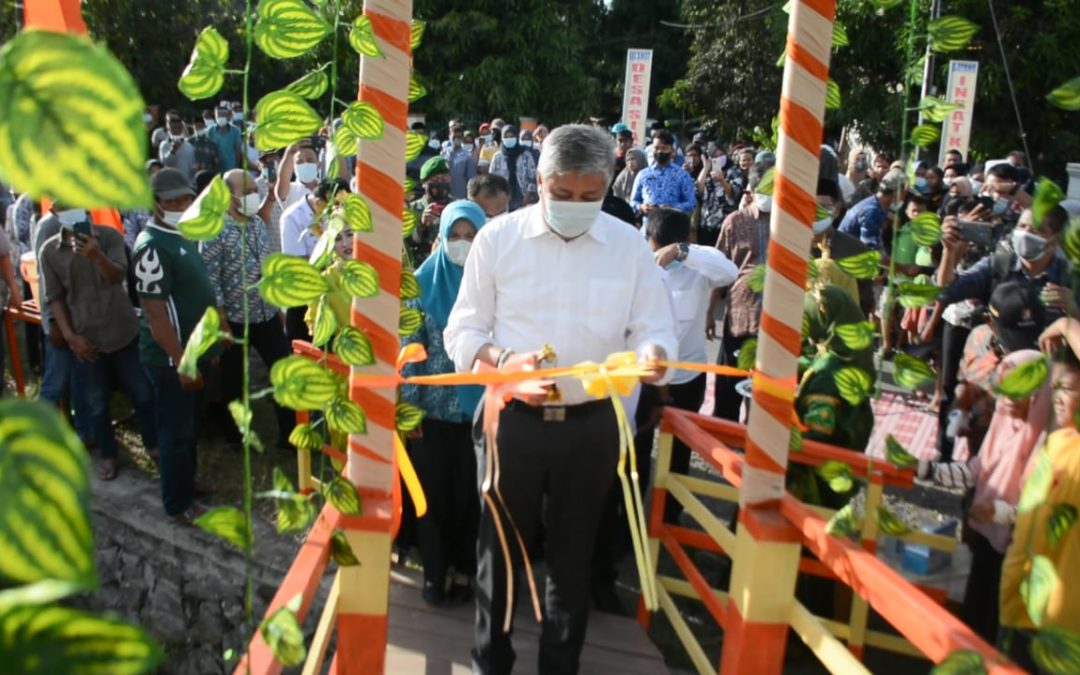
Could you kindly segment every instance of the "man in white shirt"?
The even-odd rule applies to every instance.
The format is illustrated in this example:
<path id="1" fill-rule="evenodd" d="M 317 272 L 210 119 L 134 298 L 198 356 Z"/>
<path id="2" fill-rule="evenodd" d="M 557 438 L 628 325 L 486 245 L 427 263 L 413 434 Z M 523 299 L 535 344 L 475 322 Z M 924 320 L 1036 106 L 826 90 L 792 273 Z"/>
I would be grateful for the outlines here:
<path id="1" fill-rule="evenodd" d="M 168 139 L 160 143 L 159 150 L 159 157 L 164 166 L 178 169 L 190 183 L 194 179 L 195 155 L 195 149 L 187 140 L 183 118 L 175 111 L 169 111 L 166 115 L 166 123 L 168 130 Z"/>
<path id="2" fill-rule="evenodd" d="M 600 210 L 614 167 L 614 146 L 605 131 L 579 124 L 557 128 L 546 140 L 537 171 L 541 202 L 491 222 L 476 237 L 466 264 L 459 295 L 444 334 L 446 349 L 460 372 L 470 371 L 478 360 L 495 367 L 522 363 L 538 366 L 543 345 L 552 345 L 560 365 L 603 360 L 610 354 L 633 349 L 645 363 L 663 360 L 678 350 L 670 302 L 654 257 L 637 231 Z M 496 450 L 499 454 L 499 488 L 508 513 L 499 515 L 502 522 L 512 522 L 531 551 L 543 550 L 548 569 L 544 623 L 539 650 L 540 673 L 576 673 L 588 617 L 591 557 L 600 515 L 614 481 L 619 445 L 615 416 L 610 401 L 592 399 L 577 380 L 557 380 L 558 400 L 512 400 L 500 416 Z M 505 569 L 493 515 L 484 504 L 480 522 L 476 638 L 473 654 L 474 673 L 510 673 L 514 660 L 510 636 L 501 630 L 507 606 Z M 668 374 L 655 367 L 646 381 L 657 383 Z M 514 548 L 515 568 L 523 564 Z"/>

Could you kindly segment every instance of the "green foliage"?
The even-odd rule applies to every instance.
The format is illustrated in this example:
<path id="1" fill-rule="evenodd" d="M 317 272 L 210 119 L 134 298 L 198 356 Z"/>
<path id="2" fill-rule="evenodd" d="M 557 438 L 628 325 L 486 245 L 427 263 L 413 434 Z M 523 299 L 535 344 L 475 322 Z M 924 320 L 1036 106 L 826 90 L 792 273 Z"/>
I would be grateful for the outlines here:
<path id="1" fill-rule="evenodd" d="M 346 220 L 351 229 L 356 233 L 369 232 L 373 231 L 372 218 L 369 205 L 362 195 L 351 193 L 346 196 L 342 207 Z"/>
<path id="2" fill-rule="evenodd" d="M 341 328 L 334 342 L 333 351 L 345 364 L 352 366 L 369 366 L 375 364 L 372 346 L 369 338 L 358 329 L 351 326 L 346 326 Z"/>
<path id="3" fill-rule="evenodd" d="M 328 22 L 309 8 L 303 0 L 260 0 L 258 8 L 258 13 L 254 31 L 255 42 L 264 53 L 273 58 L 280 59 L 289 59 L 302 56 L 321 42 L 332 30 Z"/>
<path id="4" fill-rule="evenodd" d="M 408 337 L 416 333 L 421 328 L 423 321 L 423 313 L 417 309 L 404 306 L 401 310 L 399 320 L 399 337 Z"/>
<path id="5" fill-rule="evenodd" d="M 837 110 L 841 108 L 842 101 L 840 88 L 836 81 L 830 78 L 827 82 L 825 105 L 825 110 Z"/>
<path id="6" fill-rule="evenodd" d="M 949 52 L 961 50 L 967 45 L 979 29 L 977 25 L 960 16 L 943 16 L 931 22 L 928 27 L 930 44 L 933 50 L 939 52 Z"/>
<path id="7" fill-rule="evenodd" d="M 338 327 L 336 316 L 329 304 L 329 294 L 323 294 L 317 303 L 314 323 L 312 331 L 312 344 L 321 348 L 328 343 L 333 336 Z"/>
<path id="8" fill-rule="evenodd" d="M 348 294 L 356 297 L 365 298 L 375 297 L 379 292 L 379 281 L 377 271 L 368 263 L 351 259 L 345 261 L 341 267 L 340 282 L 341 288 Z"/>
<path id="9" fill-rule="evenodd" d="M 423 409 L 405 402 L 399 402 L 396 406 L 396 428 L 398 432 L 407 433 L 419 427 L 424 417 L 425 413 Z"/>
<path id="10" fill-rule="evenodd" d="M 911 531 L 910 527 L 883 505 L 878 505 L 876 512 L 877 523 L 880 530 L 884 533 L 891 536 L 903 536 Z"/>
<path id="11" fill-rule="evenodd" d="M 873 381 L 870 375 L 864 370 L 855 366 L 846 366 L 835 373 L 834 380 L 841 397 L 852 406 L 857 406 L 863 402 L 872 390 Z"/>
<path id="12" fill-rule="evenodd" d="M 941 132 L 940 127 L 932 124 L 922 124 L 915 127 L 911 133 L 911 141 L 917 146 L 926 149 L 939 140 Z"/>
<path id="13" fill-rule="evenodd" d="M 358 155 L 358 140 L 353 132 L 345 126 L 340 126 L 334 133 L 332 143 L 337 152 L 343 157 L 351 157 Z"/>
<path id="14" fill-rule="evenodd" d="M 195 520 L 195 524 L 202 529 L 223 538 L 244 551 L 249 550 L 253 543 L 252 533 L 248 522 L 243 512 L 233 506 L 220 506 L 209 510 Z"/>
<path id="15" fill-rule="evenodd" d="M 1047 531 L 1046 535 L 1048 542 L 1051 547 L 1056 547 L 1068 533 L 1076 522 L 1078 518 L 1078 511 L 1076 506 L 1068 503 L 1058 503 L 1053 505 L 1052 511 L 1046 523 Z"/>
<path id="16" fill-rule="evenodd" d="M 295 426 L 290 435 L 288 440 L 290 444 L 297 448 L 315 450 L 322 448 L 324 441 L 322 437 L 318 432 L 314 430 L 310 424 L 300 424 Z"/>
<path id="17" fill-rule="evenodd" d="M 1018 513 L 1024 513 L 1030 511 L 1045 503 L 1053 482 L 1054 474 L 1051 459 L 1045 449 L 1040 449 L 1033 467 L 1028 477 L 1024 483 L 1020 499 L 1017 506 Z"/>
<path id="18" fill-rule="evenodd" d="M 264 260 L 262 270 L 262 279 L 259 284 L 260 292 L 267 301 L 279 307 L 295 307 L 305 305 L 319 297 L 329 289 L 327 282 L 317 270 L 304 260 L 276 252 Z"/>
<path id="19" fill-rule="evenodd" d="M 332 506 L 345 515 L 362 515 L 362 503 L 354 485 L 345 478 L 339 475 L 324 484 L 323 495 Z"/>
<path id="20" fill-rule="evenodd" d="M 1051 625 L 1041 629 L 1033 638 L 1031 648 L 1031 655 L 1041 672 L 1047 675 L 1073 675 L 1080 671 L 1080 637 L 1075 633 L 1064 628 Z"/>
<path id="21" fill-rule="evenodd" d="M 428 92 L 427 88 L 414 76 L 410 76 L 408 95 L 408 102 L 411 104 L 426 96 Z"/>
<path id="22" fill-rule="evenodd" d="M 1047 100 L 1054 106 L 1061 109 L 1071 111 L 1076 111 L 1080 110 L 1080 77 L 1076 77 L 1056 88 L 1047 95 Z"/>
<path id="23" fill-rule="evenodd" d="M 850 538 L 856 540 L 860 538 L 862 527 L 862 519 L 856 515 L 853 505 L 849 503 L 834 513 L 826 525 L 826 533 L 833 536 Z"/>
<path id="24" fill-rule="evenodd" d="M 1049 376 L 1049 366 L 1047 357 L 1043 357 L 1026 362 L 1014 368 L 1004 375 L 994 388 L 995 392 L 1015 400 L 1026 398 L 1043 385 Z"/>
<path id="25" fill-rule="evenodd" d="M 261 452 L 263 448 L 262 442 L 252 428 L 252 412 L 249 406 L 245 406 L 241 400 L 235 400 L 229 402 L 227 407 L 234 422 L 244 441 L 250 443 L 252 447 Z"/>
<path id="26" fill-rule="evenodd" d="M 193 379 L 198 376 L 198 361 L 204 355 L 215 345 L 221 335 L 221 326 L 220 317 L 216 308 L 212 306 L 206 309 L 203 316 L 194 328 L 185 346 L 183 354 L 177 369 L 180 374 Z"/>
<path id="27" fill-rule="evenodd" d="M 406 144 L 406 161 L 408 162 L 417 158 L 423 150 L 427 143 L 427 139 L 425 135 L 414 131 L 408 131 L 405 136 Z"/>
<path id="28" fill-rule="evenodd" d="M 1029 574 L 1020 584 L 1020 594 L 1024 602 L 1028 614 L 1035 626 L 1041 626 L 1050 597 L 1060 582 L 1052 560 L 1042 555 L 1036 555 L 1031 558 L 1031 568 Z"/>
<path id="29" fill-rule="evenodd" d="M 1053 180 L 1046 178 L 1042 178 L 1038 180 L 1033 200 L 1032 209 L 1033 222 L 1037 223 L 1041 223 L 1046 215 L 1065 198 L 1065 196 L 1058 185 Z"/>
<path id="30" fill-rule="evenodd" d="M 802 430 L 794 425 L 791 429 L 791 433 L 789 441 L 789 452 L 801 452 L 803 448 L 803 441 L 804 439 Z"/>
<path id="31" fill-rule="evenodd" d="M 339 395 L 334 397 L 326 404 L 325 411 L 327 422 L 332 430 L 344 433 L 355 433 L 362 434 L 366 433 L 366 418 L 360 407 L 354 402 L 343 396 Z"/>
<path id="32" fill-rule="evenodd" d="M 285 90 L 296 94 L 305 99 L 311 100 L 321 98 L 327 91 L 329 87 L 329 77 L 325 71 L 326 66 L 324 66 L 307 74 L 287 86 Z"/>
<path id="33" fill-rule="evenodd" d="M 888 462 L 901 469 L 911 468 L 918 463 L 917 458 L 908 452 L 895 438 L 892 434 L 888 434 L 886 440 L 886 458 Z"/>
<path id="34" fill-rule="evenodd" d="M 143 102 L 135 83 L 120 63 L 106 49 L 75 35 L 25 30 L 0 49 L 0 176 L 17 190 L 28 193 L 35 198 L 49 197 L 66 206 L 92 208 L 107 206 L 141 208 L 149 206 L 152 200 L 144 165 L 147 155 L 147 139 L 142 119 Z"/>
<path id="35" fill-rule="evenodd" d="M 358 566 L 360 563 L 346 537 L 342 530 L 337 529 L 332 533 L 331 540 L 331 557 L 339 567 Z"/>
<path id="36" fill-rule="evenodd" d="M 413 272 L 407 269 L 403 269 L 402 272 L 400 286 L 400 299 L 405 300 L 416 299 L 420 297 L 421 291 L 419 284 Z"/>
<path id="37" fill-rule="evenodd" d="M 199 35 L 187 66 L 184 70 L 178 84 L 179 90 L 188 98 L 194 101 L 212 97 L 220 91 L 224 83 L 225 68 L 229 57 L 228 43 L 214 27 L 207 27 Z"/>
<path id="38" fill-rule="evenodd" d="M 868 349 L 873 343 L 876 333 L 876 328 L 875 323 L 868 321 L 838 325 L 835 329 L 837 335 L 847 348 L 856 351 Z"/>
<path id="39" fill-rule="evenodd" d="M 845 493 L 850 492 L 854 485 L 854 476 L 850 467 L 847 463 L 836 460 L 827 460 L 816 469 L 818 474 L 827 481 L 831 490 L 837 493 Z"/>
<path id="40" fill-rule="evenodd" d="M 232 197 L 231 191 L 221 176 L 216 176 L 184 213 L 178 226 L 179 231 L 187 238 L 197 241 L 209 241 L 217 238 L 224 226 L 224 218 L 228 211 Z"/>
<path id="41" fill-rule="evenodd" d="M 296 533 L 303 532 L 310 524 L 316 515 L 314 506 L 305 495 L 296 493 L 291 481 L 279 467 L 274 467 L 273 474 L 273 486 L 276 493 L 275 502 L 278 509 L 276 524 L 277 533 Z"/>
<path id="42" fill-rule="evenodd" d="M 280 607 L 262 621 L 259 627 L 259 632 L 270 649 L 275 659 L 284 666 L 295 666 L 303 663 L 306 658 L 306 647 L 304 641 L 304 634 L 295 614 L 298 610 L 303 597 L 299 594 L 286 606 Z"/>
<path id="43" fill-rule="evenodd" d="M 751 272 L 747 280 L 747 286 L 753 293 L 763 293 L 765 282 L 765 278 L 767 271 L 767 266 L 764 264 L 758 264 Z"/>
<path id="44" fill-rule="evenodd" d="M 383 56 L 381 49 L 376 41 L 370 17 L 364 15 L 358 15 L 354 21 L 349 34 L 349 43 L 356 52 L 362 56 L 374 58 L 378 58 Z"/>
<path id="45" fill-rule="evenodd" d="M 943 289 L 931 283 L 926 283 L 915 281 L 903 282 L 895 285 L 895 289 L 898 294 L 898 302 L 905 308 L 911 309 L 923 307 L 935 301 Z"/>
<path id="46" fill-rule="evenodd" d="M 932 367 L 925 362 L 905 354 L 896 354 L 894 360 L 894 380 L 900 386 L 909 390 L 914 390 L 934 380 L 936 376 Z"/>
<path id="47" fill-rule="evenodd" d="M 283 90 L 271 93 L 265 96 L 257 103 L 255 113 L 258 123 L 255 134 L 255 145 L 260 150 L 275 150 L 287 147 L 294 142 L 315 134 L 322 126 L 321 118 L 302 97 L 295 93 Z"/>
<path id="48" fill-rule="evenodd" d="M 962 107 L 961 104 L 951 103 L 934 96 L 926 96 L 921 100 L 919 108 L 922 113 L 924 118 L 929 122 L 940 124 L 945 121 L 948 115 Z"/>
<path id="49" fill-rule="evenodd" d="M 279 404 L 297 410 L 313 410 L 320 409 L 332 399 L 337 392 L 337 384 L 332 374 L 320 365 L 301 356 L 290 356 L 275 363 L 271 369 L 270 379 L 274 389 L 274 398 Z"/>
<path id="50" fill-rule="evenodd" d="M 858 280 L 868 280 L 877 277 L 880 273 L 881 267 L 880 263 L 881 257 L 880 252 L 876 251 L 868 251 L 856 255 L 834 261 L 845 272 Z"/>
<path id="51" fill-rule="evenodd" d="M 930 671 L 930 675 L 986 675 L 987 672 L 981 654 L 972 650 L 958 650 L 950 653 L 941 663 L 934 666 Z"/>
<path id="52" fill-rule="evenodd" d="M 757 337 L 751 337 L 744 341 L 740 347 L 736 365 L 739 369 L 748 371 L 754 369 L 756 362 L 756 357 L 758 342 Z"/>
<path id="53" fill-rule="evenodd" d="M 941 239 L 942 233 L 940 220 L 937 214 L 931 211 L 925 211 L 914 218 L 910 223 L 912 237 L 916 244 L 921 246 L 932 247 L 936 245 Z"/>

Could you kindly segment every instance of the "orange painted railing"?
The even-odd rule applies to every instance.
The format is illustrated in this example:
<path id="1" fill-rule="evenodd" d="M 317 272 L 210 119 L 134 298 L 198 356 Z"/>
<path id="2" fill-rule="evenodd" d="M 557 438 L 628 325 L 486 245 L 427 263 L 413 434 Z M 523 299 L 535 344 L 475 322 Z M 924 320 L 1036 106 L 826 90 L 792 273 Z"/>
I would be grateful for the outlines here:
<path id="1" fill-rule="evenodd" d="M 859 661 L 863 645 L 922 656 L 938 663 L 954 650 L 972 650 L 982 654 L 990 673 L 1022 673 L 939 604 L 945 600 L 941 591 L 930 594 L 905 579 L 874 555 L 875 524 L 865 526 L 863 546 L 828 534 L 823 509 L 808 506 L 789 494 L 783 497 L 777 523 L 755 527 L 774 527 L 773 541 L 789 539 L 806 547 L 814 557 L 800 559 L 798 572 L 832 578 L 850 587 L 855 594 L 850 625 L 818 618 L 791 597 L 788 623 L 777 636 L 785 635 L 788 625 L 795 630 L 832 671 L 866 672 Z M 699 672 L 708 673 L 719 670 L 699 644 L 672 601 L 673 594 L 700 600 L 718 626 L 726 632 L 739 628 L 728 593 L 711 587 L 684 548 L 734 554 L 737 535 L 706 508 L 696 495 L 737 502 L 745 458 L 729 446 L 742 446 L 746 434 L 743 426 L 666 407 L 660 430 L 660 450 L 655 474 L 649 526 L 653 570 L 655 574 L 660 547 L 667 551 L 684 579 L 657 575 L 661 606 Z M 859 453 L 805 440 L 802 451 L 791 455 L 791 461 L 813 466 L 830 459 L 848 462 L 856 476 L 868 479 L 868 505 L 874 485 L 911 486 L 911 472 Z M 677 437 L 722 476 L 729 485 L 669 473 L 672 438 Z M 664 503 L 670 493 L 705 531 L 696 531 L 663 522 Z M 904 637 L 866 629 L 867 607 L 872 608 Z M 638 620 L 647 629 L 651 618 L 639 602 Z M 729 672 L 748 672 L 745 661 Z M 773 650 L 785 648 L 782 640 L 769 646 Z M 848 639 L 845 648 L 836 637 Z M 754 511 L 750 518 L 760 519 L 761 514 Z M 867 522 L 874 520 L 870 507 Z"/>

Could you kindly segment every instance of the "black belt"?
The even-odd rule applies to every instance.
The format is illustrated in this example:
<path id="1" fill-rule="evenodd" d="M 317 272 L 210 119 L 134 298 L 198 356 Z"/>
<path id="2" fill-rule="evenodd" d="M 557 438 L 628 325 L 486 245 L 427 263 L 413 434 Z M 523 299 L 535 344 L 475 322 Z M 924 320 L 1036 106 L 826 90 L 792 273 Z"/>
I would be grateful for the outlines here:
<path id="1" fill-rule="evenodd" d="M 612 405 L 611 401 L 607 399 L 596 400 L 574 405 L 551 405 L 533 406 L 516 399 L 507 404 L 507 409 L 517 412 L 528 413 L 549 422 L 561 422 L 567 419 L 585 417 L 606 410 L 610 410 Z"/>

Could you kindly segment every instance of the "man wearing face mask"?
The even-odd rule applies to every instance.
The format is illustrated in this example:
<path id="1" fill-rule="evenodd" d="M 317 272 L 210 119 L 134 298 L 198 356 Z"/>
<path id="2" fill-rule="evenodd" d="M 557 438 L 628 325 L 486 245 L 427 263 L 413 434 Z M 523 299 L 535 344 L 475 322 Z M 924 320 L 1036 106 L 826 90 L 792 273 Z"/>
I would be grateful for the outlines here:
<path id="1" fill-rule="evenodd" d="M 450 146 L 442 151 L 442 157 L 446 159 L 449 167 L 450 183 L 450 194 L 453 199 L 462 199 L 466 197 L 468 181 L 478 174 L 473 156 L 472 148 L 463 147 L 464 127 L 459 124 L 451 128 Z"/>
<path id="2" fill-rule="evenodd" d="M 420 174 L 425 193 L 421 198 L 411 203 L 410 208 L 416 213 L 418 225 L 407 241 L 414 266 L 418 267 L 430 254 L 438 234 L 438 224 L 443 210 L 450 201 L 450 170 L 448 161 L 440 156 L 430 158 L 423 166 Z"/>
<path id="3" fill-rule="evenodd" d="M 694 180 L 681 166 L 674 163 L 674 136 L 664 128 L 655 133 L 652 147 L 655 166 L 651 166 L 642 171 L 635 180 L 630 203 L 636 214 L 647 220 L 648 214 L 654 209 L 664 205 L 689 214 L 695 209 L 697 200 Z"/>
<path id="4" fill-rule="evenodd" d="M 678 351 L 670 303 L 653 256 L 640 233 L 601 211 L 614 166 L 614 147 L 606 130 L 580 125 L 558 127 L 547 137 L 539 168 L 540 203 L 491 222 L 479 232 L 468 255 L 460 291 L 444 333 L 446 350 L 459 372 L 470 372 L 477 361 L 493 366 L 540 366 L 545 344 L 551 345 L 560 365 L 604 361 L 610 354 L 634 349 L 644 364 L 664 360 Z M 555 393 L 511 401 L 500 415 L 497 440 L 501 494 L 517 531 L 533 550 L 543 550 L 548 568 L 547 597 L 537 668 L 546 674 L 576 673 L 587 624 L 592 550 L 603 506 L 614 481 L 620 441 L 611 402 L 590 397 L 578 381 L 558 379 Z M 501 629 L 507 606 L 506 581 L 522 564 L 514 547 L 515 570 L 505 570 L 493 513 L 483 504 L 480 523 L 477 607 L 473 669 L 474 673 L 510 673 L 515 659 L 510 636 Z M 669 375 L 655 366 L 643 381 L 663 384 Z"/>
<path id="5" fill-rule="evenodd" d="M 840 232 L 856 237 L 872 250 L 882 250 L 881 231 L 891 214 L 892 207 L 896 202 L 898 192 L 904 189 L 905 176 L 902 171 L 892 170 L 878 183 L 877 193 L 860 201 L 850 208 L 838 228 Z"/>
<path id="6" fill-rule="evenodd" d="M 208 132 L 207 138 L 216 144 L 218 155 L 218 167 L 222 172 L 243 166 L 242 154 L 244 149 L 243 134 L 240 129 L 231 123 L 232 114 L 227 106 L 221 105 L 215 111 L 215 122 Z"/>
<path id="7" fill-rule="evenodd" d="M 836 261 L 866 253 L 868 249 L 859 239 L 839 231 L 835 227 L 842 217 L 844 209 L 837 183 L 826 178 L 819 178 L 816 199 L 818 206 L 829 212 L 812 224 L 813 236 L 811 254 L 814 259 L 826 258 Z M 856 300 L 865 314 L 869 315 L 874 307 L 873 279 L 855 280 L 836 266 L 830 266 L 828 274 L 844 275 L 843 277 L 827 279 L 827 283 L 847 288 L 854 286 L 858 289 Z"/>
<path id="8" fill-rule="evenodd" d="M 502 130 L 502 125 L 497 125 L 485 123 L 480 125 L 479 129 L 480 139 L 480 148 L 478 160 L 478 173 L 488 173 L 492 161 L 501 148 Z"/>
<path id="9" fill-rule="evenodd" d="M 159 157 L 164 166 L 177 169 L 187 178 L 189 182 L 193 180 L 195 169 L 195 150 L 186 137 L 184 121 L 177 111 L 169 111 L 166 115 L 166 123 L 170 137 L 159 146 Z"/>
<path id="10" fill-rule="evenodd" d="M 181 173 L 166 167 L 150 179 L 155 201 L 153 220 L 139 236 L 133 254 L 137 290 L 144 316 L 140 337 L 140 359 L 153 385 L 156 409 L 164 412 L 157 416 L 161 494 L 166 514 L 189 525 L 205 510 L 195 505 L 196 446 L 198 435 L 198 421 L 203 380 L 199 371 L 193 377 L 177 372 L 186 342 L 208 308 L 217 306 L 215 294 L 196 244 L 182 236 L 176 228 L 183 213 L 192 203 L 196 193 Z M 227 319 L 222 317 L 223 330 L 229 331 Z"/>
<path id="11" fill-rule="evenodd" d="M 467 187 L 468 199 L 480 205 L 489 220 L 509 212 L 509 187 L 505 179 L 495 174 L 484 174 L 470 180 Z"/>

